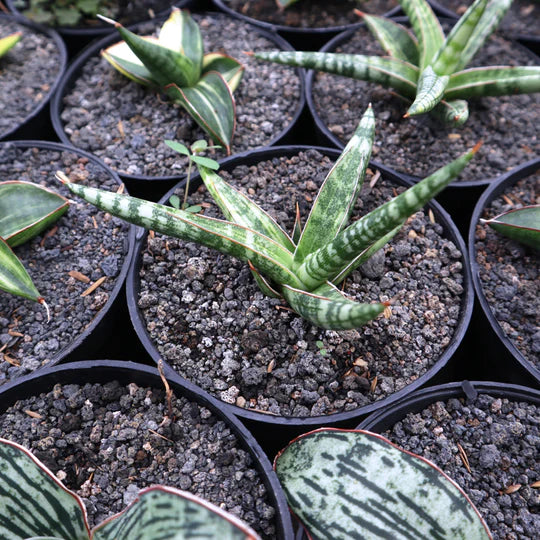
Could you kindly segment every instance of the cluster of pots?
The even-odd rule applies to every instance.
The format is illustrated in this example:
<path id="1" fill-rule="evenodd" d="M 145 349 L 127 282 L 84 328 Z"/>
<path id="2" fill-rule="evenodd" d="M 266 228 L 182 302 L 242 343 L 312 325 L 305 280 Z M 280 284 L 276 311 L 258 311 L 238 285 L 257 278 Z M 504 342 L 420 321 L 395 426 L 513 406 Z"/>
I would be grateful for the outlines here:
<path id="1" fill-rule="evenodd" d="M 439 244 L 432 247 L 443 260 L 427 277 L 414 273 L 415 281 L 438 280 L 432 291 L 403 290 L 399 301 L 412 298 L 431 312 L 441 308 L 442 330 L 429 328 L 428 319 L 417 321 L 415 314 L 402 324 L 386 320 L 373 330 L 345 337 L 311 328 L 270 300 L 262 299 L 247 285 L 240 295 L 229 288 L 235 276 L 243 284 L 246 270 L 232 264 L 224 270 L 218 255 L 185 248 L 144 230 L 105 219 L 100 212 L 83 216 L 107 229 L 108 238 L 98 250 L 89 250 L 93 240 L 68 242 L 65 238 L 76 230 L 84 237 L 88 224 L 73 225 L 69 220 L 82 203 L 61 219 L 56 233 L 24 247 L 19 255 L 27 267 L 46 271 L 47 264 L 55 264 L 52 275 L 32 276 L 44 281 L 54 321 L 47 325 L 38 305 L 0 295 L 0 409 L 11 412 L 17 401 L 46 393 L 54 395 L 58 385 L 118 382 L 157 389 L 164 385 L 157 364 L 178 398 L 189 400 L 226 424 L 242 449 L 248 453 L 274 511 L 274 524 L 261 534 L 267 537 L 294 538 L 293 527 L 284 497 L 269 460 L 295 436 L 321 426 L 368 429 L 380 433 L 437 402 L 458 399 L 465 403 L 481 394 L 540 406 L 540 341 L 537 314 L 528 300 L 538 294 L 538 255 L 499 237 L 479 223 L 511 203 L 534 203 L 538 195 L 540 164 L 537 142 L 529 141 L 527 161 L 509 170 L 506 162 L 492 176 L 456 181 L 397 239 L 401 252 L 416 253 L 405 245 L 419 236 L 437 236 Z M 111 189 L 124 183 L 130 194 L 165 203 L 185 188 L 184 163 L 165 173 L 148 160 L 167 168 L 178 159 L 162 150 L 152 134 L 153 124 L 142 117 L 151 108 L 162 138 L 199 138 L 196 126 L 177 130 L 176 117 L 185 113 L 160 102 L 146 90 L 131 87 L 105 67 L 98 53 L 118 38 L 106 28 L 73 30 L 43 28 L 16 14 L 0 14 L 0 26 L 20 26 L 25 32 L 41 34 L 59 50 L 53 78 L 42 85 L 36 105 L 0 135 L 0 167 L 3 179 L 24 179 L 53 185 L 55 169 L 64 168 L 86 180 L 99 173 L 99 182 Z M 343 145 L 342 134 L 320 116 L 314 96 L 317 74 L 269 65 L 246 81 L 237 94 L 238 140 L 231 157 L 213 154 L 231 181 L 253 170 L 264 178 L 250 193 L 261 198 L 274 171 L 285 171 L 294 178 L 302 176 L 296 169 L 314 160 L 315 173 L 323 179 L 326 162 L 334 161 Z M 233 10 L 231 1 L 185 2 L 203 24 L 203 34 L 215 24 L 227 24 L 227 31 L 242 36 L 236 56 L 246 49 L 245 35 L 253 35 L 259 48 L 335 49 L 345 43 L 360 26 L 355 22 L 311 30 L 258 21 Z M 417 175 L 390 168 L 376 151 L 368 173 L 380 175 L 391 191 L 413 184 Z M 387 266 L 362 276 L 376 287 L 386 278 L 388 295 L 398 278 L 396 248 L 386 253 Z M 256 78 L 266 87 L 261 110 L 280 99 L 277 119 L 252 119 Z M 227 313 L 245 312 L 240 335 L 231 337 Z M 285 350 L 276 354 L 276 334 L 289 324 Z M 193 178 L 190 191 L 204 202 L 199 179 Z M 106 118 L 93 124 L 92 111 L 103 108 Z M 149 19 L 137 28 L 153 31 L 159 23 Z M 246 75 L 260 64 L 246 56 Z M 416 364 L 401 375 L 394 373 L 406 361 Z M 516 32 L 534 51 L 538 41 Z M 537 121 L 540 105 L 536 99 L 529 114 Z M 296 377 L 310 382 L 305 388 L 290 380 Z M 438 12 L 449 18 L 453 13 L 439 4 Z M 387 370 L 382 364 L 395 355 L 397 359 Z M 285 200 L 282 212 L 291 211 L 293 202 Z M 453 301 L 452 307 L 445 306 L 437 294 Z M 318 367 L 310 371 L 307 361 L 316 358 Z M 10 77 L 8 58 L 1 77 Z M 88 287 L 99 280 L 100 286 L 86 294 Z M 385 2 L 391 16 L 399 10 Z M 524 290 L 529 296 L 521 301 L 515 298 Z M 323 381 L 321 373 L 328 373 L 332 383 Z M 484 160 L 491 150 L 486 139 Z M 420 361 L 427 350 L 430 361 Z"/>

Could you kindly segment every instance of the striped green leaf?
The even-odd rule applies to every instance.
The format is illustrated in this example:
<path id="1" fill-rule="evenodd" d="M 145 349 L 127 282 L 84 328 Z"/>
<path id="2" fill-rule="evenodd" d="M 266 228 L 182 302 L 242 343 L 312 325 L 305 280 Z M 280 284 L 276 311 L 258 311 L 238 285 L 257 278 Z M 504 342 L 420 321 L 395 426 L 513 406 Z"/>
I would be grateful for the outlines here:
<path id="1" fill-rule="evenodd" d="M 65 198 L 39 185 L 27 182 L 17 181 L 0 182 L 0 236 L 12 247 L 18 246 L 37 235 L 57 220 L 67 211 L 69 203 Z"/>
<path id="2" fill-rule="evenodd" d="M 418 79 L 416 96 L 414 101 L 408 110 L 406 116 L 410 116 L 422 114 L 430 111 L 443 99 L 444 92 L 449 80 L 449 75 L 440 76 L 435 73 L 430 64 L 422 72 Z"/>
<path id="3" fill-rule="evenodd" d="M 22 540 L 31 537 L 59 538 L 63 540 L 89 540 L 90 536 L 83 504 L 78 496 L 65 488 L 47 468 L 22 446 L 0 438 L 0 538 L 12 540 Z"/>
<path id="4" fill-rule="evenodd" d="M 442 100 L 432 109 L 431 114 L 438 118 L 442 123 L 457 126 L 463 125 L 467 120 L 469 116 L 469 112 L 468 103 L 464 100 L 452 100 L 450 101 Z"/>
<path id="5" fill-rule="evenodd" d="M 384 303 L 363 304 L 348 299 L 330 284 L 325 284 L 312 292 L 308 292 L 287 286 L 282 287 L 283 295 L 294 311 L 295 311 L 305 319 L 322 328 L 338 330 L 345 330 L 359 327 L 380 315 L 386 307 Z"/>
<path id="6" fill-rule="evenodd" d="M 517 209 L 513 209 L 488 220 L 480 220 L 501 234 L 515 240 L 530 246 L 540 251 L 540 205 L 531 205 Z"/>
<path id="7" fill-rule="evenodd" d="M 124 40 L 112 45 L 101 51 L 101 55 L 116 69 L 125 76 L 143 86 L 158 86 L 151 73 L 127 44 Z M 143 39 L 157 43 L 157 38 L 150 36 L 145 36 Z"/>
<path id="8" fill-rule="evenodd" d="M 279 454 L 275 461 L 275 469 L 292 510 L 302 521 L 313 539 L 344 540 L 356 539 L 371 540 L 389 538 L 393 540 L 454 540 L 458 539 L 477 540 L 491 539 L 491 535 L 478 512 L 461 488 L 432 463 L 420 457 L 400 449 L 382 436 L 364 431 L 347 431 L 325 428 L 300 436 Z"/>
<path id="9" fill-rule="evenodd" d="M 231 90 L 222 75 L 215 71 L 211 71 L 204 74 L 194 87 L 180 87 L 173 84 L 166 87 L 167 94 L 174 100 L 182 105 L 202 129 L 215 141 L 226 149 L 228 155 L 231 151 L 231 143 L 235 127 L 235 103 Z"/>
<path id="10" fill-rule="evenodd" d="M 408 217 L 420 209 L 450 183 L 464 168 L 479 148 L 479 143 L 474 149 L 448 164 L 388 202 L 384 204 L 352 224 L 338 235 L 335 239 L 324 247 L 309 255 L 295 273 L 309 290 L 321 285 L 348 265 L 364 250 L 397 227 Z"/>
<path id="11" fill-rule="evenodd" d="M 370 31 L 389 55 L 395 58 L 400 59 L 415 65 L 419 65 L 419 53 L 418 42 L 415 36 L 405 27 L 385 17 L 369 15 L 356 10 L 356 13 L 360 14 Z"/>
<path id="12" fill-rule="evenodd" d="M 189 493 L 170 488 L 156 486 L 142 490 L 136 500 L 121 513 L 107 520 L 93 530 L 92 540 L 131 540 L 135 538 L 154 540 L 180 539 L 187 540 L 211 539 L 230 540 L 256 540 L 260 538 L 254 531 L 234 516 L 214 505 Z"/>
<path id="13" fill-rule="evenodd" d="M 319 70 L 325 72 L 380 84 L 385 87 L 392 88 L 405 97 L 414 98 L 416 91 L 416 83 L 419 72 L 417 67 L 405 61 L 390 57 L 368 56 L 349 54 L 317 52 L 287 51 L 252 52 L 255 58 L 295 67 Z"/>
<path id="14" fill-rule="evenodd" d="M 22 32 L 16 32 L 0 39 L 0 58 L 19 42 L 22 36 Z"/>
<path id="15" fill-rule="evenodd" d="M 305 224 L 295 252 L 295 263 L 300 264 L 307 255 L 331 241 L 344 228 L 348 221 L 355 204 L 364 179 L 366 169 L 371 155 L 375 126 L 375 118 L 370 105 L 362 118 L 357 129 L 324 181 L 313 204 L 308 218 Z"/>
<path id="16" fill-rule="evenodd" d="M 244 73 L 245 67 L 235 59 L 224 54 L 218 53 L 207 53 L 203 59 L 202 72 L 205 73 L 212 71 L 216 71 L 221 74 L 230 87 L 232 93 L 235 91 L 240 83 Z"/>

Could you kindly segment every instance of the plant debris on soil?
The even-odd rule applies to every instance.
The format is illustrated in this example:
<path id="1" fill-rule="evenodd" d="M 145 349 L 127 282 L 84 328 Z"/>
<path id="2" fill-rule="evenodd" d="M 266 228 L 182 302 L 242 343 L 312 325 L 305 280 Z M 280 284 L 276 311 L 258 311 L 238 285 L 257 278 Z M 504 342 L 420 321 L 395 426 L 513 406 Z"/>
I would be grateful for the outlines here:
<path id="1" fill-rule="evenodd" d="M 540 413 L 538 406 L 531 403 L 512 401 L 481 394 L 475 400 L 451 399 L 446 402 L 437 401 L 419 413 L 410 413 L 383 435 L 402 448 L 424 457 L 433 462 L 462 487 L 480 512 L 491 531 L 495 540 L 536 540 L 540 533 L 540 516 L 537 511 L 540 504 L 540 462 L 538 458 L 540 447 L 539 419 Z"/>
<path id="2" fill-rule="evenodd" d="M 476 225 L 475 247 L 476 251 L 476 260 L 479 265 L 479 278 L 482 285 L 482 290 L 495 318 L 508 338 L 534 367 L 540 370 L 540 254 L 532 248 L 499 234 L 488 226 L 480 223 Z M 493 200 L 483 212 L 482 218 L 490 219 L 506 211 L 527 205 L 540 204 L 540 170 L 506 189 L 502 195 Z"/>
<path id="3" fill-rule="evenodd" d="M 118 73 L 103 59 L 96 55 L 86 62 L 74 85 L 65 95 L 61 115 L 65 132 L 75 146 L 93 152 L 119 173 L 131 175 L 164 176 L 184 175 L 188 159 L 171 150 L 163 141 L 167 139 L 175 139 L 189 145 L 196 140 L 209 138 L 181 107 L 173 104 L 154 90 L 142 87 Z M 300 104 L 301 81 L 296 72 L 286 67 L 258 62 L 246 55 L 243 51 L 275 49 L 277 44 L 261 35 L 251 26 L 221 14 L 201 15 L 193 14 L 200 26 L 206 52 L 221 51 L 239 59 L 246 67 L 242 81 L 234 94 L 236 102 L 236 128 L 232 146 L 233 154 L 268 144 L 290 125 Z M 149 34 L 156 30 L 157 22 L 142 28 L 141 34 Z M 215 150 L 208 153 L 215 159 L 226 157 L 223 150 Z"/>
<path id="4" fill-rule="evenodd" d="M 128 252 L 128 224 L 101 211 L 81 200 L 71 201 L 69 209 L 51 228 L 14 250 L 50 308 L 51 318 L 48 323 L 44 307 L 40 304 L 0 291 L 0 384 L 34 370 L 48 363 L 74 342 L 99 314 L 106 304 L 114 288 Z M 116 191 L 120 186 L 107 170 L 74 153 L 40 148 L 18 148 L 9 142 L 0 145 L 0 177 L 4 180 L 23 180 L 43 185 L 70 199 L 70 191 L 53 178 L 56 170 L 63 170 L 72 181 Z M 99 287 L 89 294 L 83 294 L 97 282 Z"/>
<path id="5" fill-rule="evenodd" d="M 373 403 L 403 388 L 425 373 L 441 355 L 452 339 L 460 316 L 463 293 L 462 255 L 453 242 L 445 236 L 441 225 L 419 211 L 392 241 L 346 281 L 345 292 L 355 299 L 364 302 L 395 300 L 387 314 L 356 330 L 337 332 L 317 328 L 296 315 L 283 301 L 264 296 L 255 283 L 246 264 L 195 244 L 151 233 L 142 256 L 138 305 L 145 325 L 160 355 L 181 375 L 228 403 L 283 416 L 316 416 L 350 410 Z M 274 158 L 254 166 L 238 166 L 230 173 L 220 171 L 221 175 L 269 212 L 286 231 L 292 231 L 296 200 L 304 221 L 320 186 L 333 162 L 314 149 L 290 157 Z M 380 177 L 372 188 L 373 175 L 369 172 L 356 206 L 356 218 L 403 190 Z M 222 217 L 202 188 L 189 196 L 189 203 L 203 205 L 205 215 Z"/>
<path id="6" fill-rule="evenodd" d="M 207 409 L 182 397 L 172 399 L 174 418 L 170 418 L 164 391 L 153 388 L 145 388 L 132 383 L 126 386 L 114 381 L 105 384 L 65 385 L 57 384 L 52 391 L 19 401 L 0 416 L 0 436 L 19 443 L 28 448 L 68 487 L 84 499 L 91 527 L 122 510 L 135 499 L 140 489 L 157 484 L 175 487 L 193 493 L 238 516 L 267 539 L 276 538 L 275 510 L 270 504 L 265 487 L 250 457 L 230 428 Z"/>

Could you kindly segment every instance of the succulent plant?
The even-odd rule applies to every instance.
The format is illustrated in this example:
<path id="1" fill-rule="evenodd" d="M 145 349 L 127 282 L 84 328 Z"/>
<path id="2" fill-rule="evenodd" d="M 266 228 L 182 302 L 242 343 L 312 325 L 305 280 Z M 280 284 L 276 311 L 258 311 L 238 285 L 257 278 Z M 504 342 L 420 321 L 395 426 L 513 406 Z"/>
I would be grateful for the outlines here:
<path id="1" fill-rule="evenodd" d="M 62 173 L 56 175 L 72 192 L 101 209 L 134 224 L 162 233 L 199 243 L 248 262 L 258 284 L 264 293 L 273 296 L 282 296 L 297 313 L 318 326 L 333 329 L 348 329 L 358 327 L 379 315 L 389 303 L 360 304 L 346 297 L 337 287 L 349 273 L 369 258 L 395 235 L 409 216 L 420 209 L 464 168 L 479 146 L 452 162 L 390 201 L 346 227 L 349 218 L 360 190 L 371 153 L 375 120 L 370 106 L 350 141 L 329 173 L 318 194 L 305 225 L 301 227 L 298 211 L 292 238 L 266 213 L 253 202 L 223 181 L 215 172 L 204 167 L 199 167 L 203 182 L 228 221 L 215 219 L 150 202 L 70 183 Z"/>
<path id="2" fill-rule="evenodd" d="M 467 119 L 469 114 L 466 99 L 473 97 L 507 95 L 521 93 L 531 93 L 540 91 L 540 66 L 497 66 L 464 69 L 498 24 L 511 5 L 512 0 L 475 0 L 454 27 L 446 38 L 436 17 L 426 0 L 399 0 L 402 8 L 409 18 L 414 34 L 404 27 L 388 19 L 358 12 L 363 18 L 371 32 L 390 56 L 367 56 L 363 55 L 317 52 L 293 52 L 277 51 L 252 53 L 256 58 L 288 65 L 318 70 L 376 83 L 393 89 L 411 103 L 405 117 L 431 112 L 448 124 L 462 125 Z"/>
<path id="3" fill-rule="evenodd" d="M 26 270 L 11 248 L 20 245 L 37 235 L 57 220 L 68 209 L 68 201 L 63 197 L 39 185 L 27 182 L 17 181 L 0 182 L 0 289 L 5 291 L 43 304 L 48 311 L 47 305 L 43 298 L 37 290 Z"/>
<path id="4" fill-rule="evenodd" d="M 359 430 L 342 430 L 326 428 L 307 433 L 294 440 L 276 457 L 274 466 L 292 512 L 301 519 L 312 539 L 347 540 L 354 538 L 369 540 L 388 538 L 395 540 L 415 539 L 466 540 L 486 540 L 492 538 L 485 523 L 462 489 L 432 463 L 416 455 L 401 449 L 380 435 Z"/>
<path id="5" fill-rule="evenodd" d="M 0 493 L 0 538 L 12 540 L 128 540 L 136 538 L 172 540 L 177 539 L 222 538 L 226 540 L 258 540 L 259 536 L 237 518 L 208 502 L 189 493 L 163 486 L 155 486 L 141 490 L 136 500 L 122 512 L 113 516 L 90 530 L 83 501 L 79 496 L 65 487 L 50 470 L 26 449 L 19 444 L 0 438 L 0 478 L 2 486 Z"/>
<path id="6" fill-rule="evenodd" d="M 20 40 L 22 36 L 22 32 L 16 32 L 11 34 L 0 39 L 0 58 L 4 55 Z"/>
<path id="7" fill-rule="evenodd" d="M 229 155 L 235 124 L 235 102 L 232 94 L 242 79 L 244 68 L 236 59 L 218 52 L 204 54 L 203 42 L 199 27 L 187 11 L 173 8 L 171 15 L 161 28 L 158 38 L 150 36 L 140 37 L 126 29 L 122 25 L 104 17 L 99 17 L 107 22 L 114 24 L 124 41 L 113 45 L 102 51 L 102 56 L 123 74 L 140 84 L 163 89 L 172 100 L 181 105 L 213 140 L 224 147 Z"/>

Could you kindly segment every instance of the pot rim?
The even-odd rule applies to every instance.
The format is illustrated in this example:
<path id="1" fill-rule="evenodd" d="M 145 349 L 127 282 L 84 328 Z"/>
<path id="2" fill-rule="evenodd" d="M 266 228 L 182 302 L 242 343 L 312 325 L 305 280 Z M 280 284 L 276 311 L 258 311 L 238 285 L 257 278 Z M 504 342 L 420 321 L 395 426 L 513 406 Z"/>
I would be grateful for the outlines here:
<path id="1" fill-rule="evenodd" d="M 470 274 L 465 243 L 448 213 L 433 199 L 427 206 L 433 209 L 437 221 L 443 228 L 445 235 L 454 242 L 462 254 L 463 270 L 463 292 L 459 321 L 449 344 L 441 356 L 426 373 L 402 389 L 382 399 L 355 409 L 323 416 L 297 417 L 286 417 L 258 412 L 219 401 L 224 408 L 243 419 L 276 425 L 295 427 L 327 426 L 349 421 L 371 413 L 401 399 L 418 388 L 426 384 L 446 366 L 462 341 L 468 327 L 472 314 L 474 295 Z M 134 328 L 140 340 L 150 357 L 157 363 L 161 358 L 149 336 L 136 300 L 139 290 L 140 281 L 138 276 L 141 260 L 140 256 L 147 233 L 145 229 L 137 227 L 135 248 L 126 283 L 126 293 L 130 317 Z M 334 159 L 341 153 L 336 149 L 305 145 L 289 145 L 263 148 L 234 156 L 223 161 L 221 169 L 230 169 L 239 164 L 252 164 L 261 160 L 286 155 L 291 155 L 299 151 L 314 149 Z M 390 179 L 407 187 L 412 185 L 408 180 L 399 176 L 394 171 L 375 161 L 370 161 L 371 167 L 378 169 Z M 163 359 L 163 362 L 183 384 L 195 388 L 199 387 L 181 376 Z M 159 200 L 165 204 L 176 188 L 183 186 L 183 181 L 170 190 Z M 192 185 L 198 185 L 199 175 L 192 177 Z M 199 389 L 202 393 L 207 391 Z"/>

